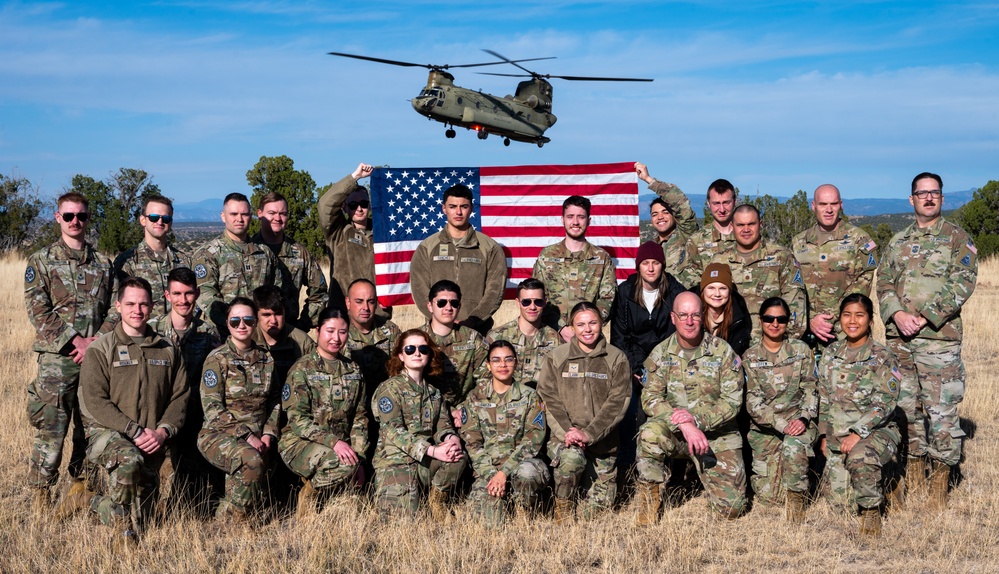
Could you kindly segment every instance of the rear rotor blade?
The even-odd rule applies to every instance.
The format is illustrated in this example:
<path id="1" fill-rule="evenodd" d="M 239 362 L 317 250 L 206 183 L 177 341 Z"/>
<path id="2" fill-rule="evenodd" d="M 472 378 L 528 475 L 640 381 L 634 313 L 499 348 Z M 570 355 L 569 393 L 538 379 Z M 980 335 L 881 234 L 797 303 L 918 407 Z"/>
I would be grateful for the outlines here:
<path id="1" fill-rule="evenodd" d="M 652 82 L 654 79 L 632 78 L 623 78 L 601 77 L 571 76 L 555 75 L 544 75 L 543 77 L 547 79 L 550 78 L 556 78 L 573 81 L 614 81 L 637 82 Z"/>

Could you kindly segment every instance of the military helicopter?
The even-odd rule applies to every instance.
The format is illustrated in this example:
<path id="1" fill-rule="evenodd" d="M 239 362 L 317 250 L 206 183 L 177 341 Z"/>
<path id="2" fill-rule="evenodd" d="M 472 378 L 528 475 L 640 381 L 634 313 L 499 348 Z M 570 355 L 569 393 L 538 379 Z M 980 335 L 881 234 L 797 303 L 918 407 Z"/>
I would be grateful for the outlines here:
<path id="1" fill-rule="evenodd" d="M 456 134 L 454 127 L 463 127 L 476 132 L 479 139 L 486 140 L 490 133 L 502 137 L 505 146 L 510 146 L 510 140 L 537 144 L 539 148 L 552 140 L 543 134 L 558 120 L 552 113 L 552 85 L 547 79 L 555 78 L 573 81 L 607 81 L 652 82 L 652 79 L 575 76 L 540 74 L 521 66 L 520 62 L 554 59 L 553 57 L 512 60 L 490 50 L 482 50 L 501 61 L 470 64 L 448 65 L 421 64 L 329 51 L 331 55 L 406 67 L 423 67 L 430 70 L 426 86 L 411 102 L 414 110 L 428 118 L 445 124 L 448 128 L 445 132 L 446 138 L 454 138 Z M 528 77 L 532 79 L 519 82 L 515 94 L 500 97 L 454 85 L 454 75 L 446 70 L 453 68 L 465 68 L 496 65 L 506 63 L 523 70 L 526 74 L 479 73 L 487 75 L 514 77 Z"/>

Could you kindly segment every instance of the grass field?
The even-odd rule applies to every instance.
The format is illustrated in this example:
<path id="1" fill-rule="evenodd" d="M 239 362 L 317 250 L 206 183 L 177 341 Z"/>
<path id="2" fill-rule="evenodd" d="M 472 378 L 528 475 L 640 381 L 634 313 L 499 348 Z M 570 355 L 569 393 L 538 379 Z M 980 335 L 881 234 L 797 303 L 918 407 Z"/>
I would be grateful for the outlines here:
<path id="1" fill-rule="evenodd" d="M 757 508 L 735 522 L 720 522 L 709 516 L 702 497 L 666 512 L 659 526 L 642 529 L 633 526 L 634 512 L 629 507 L 594 521 L 557 526 L 547 519 L 528 520 L 519 516 L 500 529 L 490 529 L 477 522 L 460 506 L 445 524 L 432 523 L 427 517 L 386 521 L 364 504 L 348 501 L 330 504 L 321 514 L 305 519 L 281 518 L 260 526 L 246 527 L 199 520 L 183 514 L 147 532 L 140 547 L 128 555 L 114 555 L 109 548 L 111 531 L 83 515 L 61 525 L 29 513 L 29 492 L 23 483 L 32 433 L 25 418 L 25 386 L 36 375 L 32 328 L 25 315 L 22 289 L 24 261 L 0 259 L 0 395 L 9 397 L 0 404 L 0 427 L 6 430 L 0 449 L 0 573 L 35 572 L 531 572 L 566 573 L 589 572 L 996 572 L 999 568 L 999 466 L 999 397 L 994 373 L 999 355 L 999 260 L 982 263 L 977 290 L 965 308 L 967 396 L 960 413 L 974 433 L 966 442 L 962 481 L 952 493 L 950 509 L 941 514 L 929 513 L 922 501 L 911 501 L 906 509 L 888 516 L 880 541 L 858 540 L 856 517 L 836 514 L 821 500 L 809 507 L 805 525 L 788 526 L 781 510 Z M 414 309 L 398 309 L 395 319 L 404 328 L 423 322 Z M 514 309 L 505 307 L 498 322 L 513 317 Z"/>

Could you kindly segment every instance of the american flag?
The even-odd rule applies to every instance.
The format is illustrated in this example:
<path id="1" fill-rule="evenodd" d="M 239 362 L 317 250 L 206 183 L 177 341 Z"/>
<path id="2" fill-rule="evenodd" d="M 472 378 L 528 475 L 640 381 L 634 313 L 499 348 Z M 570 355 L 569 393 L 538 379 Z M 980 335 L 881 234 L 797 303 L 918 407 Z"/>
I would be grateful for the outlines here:
<path id="1" fill-rule="evenodd" d="M 531 276 L 534 264 L 541 249 L 562 240 L 566 236 L 561 220 L 561 204 L 569 195 L 581 195 L 592 200 L 591 220 L 586 239 L 608 251 L 614 259 L 619 283 L 635 270 L 634 260 L 639 244 L 638 184 L 633 162 L 604 164 L 508 166 L 502 167 L 376 168 L 371 177 L 371 195 L 377 289 L 382 306 L 413 304 L 409 282 L 409 265 L 415 250 L 423 239 L 440 231 L 447 222 L 441 208 L 443 191 L 459 182 L 470 188 L 474 195 L 471 225 L 502 245 L 507 257 L 508 277 L 505 296 L 513 299 L 520 281 Z"/>

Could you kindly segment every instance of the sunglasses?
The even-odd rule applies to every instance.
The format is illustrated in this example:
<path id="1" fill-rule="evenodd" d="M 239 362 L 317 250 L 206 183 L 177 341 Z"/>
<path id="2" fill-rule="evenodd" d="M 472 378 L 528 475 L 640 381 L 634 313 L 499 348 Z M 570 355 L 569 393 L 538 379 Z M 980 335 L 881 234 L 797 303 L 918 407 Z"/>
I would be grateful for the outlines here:
<path id="1" fill-rule="evenodd" d="M 65 212 L 61 213 L 61 217 L 64 222 L 70 222 L 77 218 L 78 218 L 81 223 L 84 223 L 88 221 L 91 215 L 87 212 L 74 213 L 72 212 Z"/>
<path id="2" fill-rule="evenodd" d="M 523 298 L 525 299 L 520 299 L 520 303 L 522 307 L 528 307 L 532 304 L 538 307 L 545 307 L 545 299 L 539 299 Z"/>
<path id="3" fill-rule="evenodd" d="M 789 323 L 789 317 L 786 315 L 779 316 L 767 315 L 762 315 L 761 317 L 762 323 L 767 324 L 773 323 L 775 321 L 780 324 L 784 325 Z"/>
<path id="4" fill-rule="evenodd" d="M 255 326 L 257 322 L 257 318 L 250 316 L 246 316 L 242 317 L 231 317 L 227 320 L 230 327 L 235 328 L 239 327 L 241 322 L 245 324 L 246 326 L 251 328 Z"/>
<path id="5" fill-rule="evenodd" d="M 347 203 L 347 207 L 348 211 L 352 212 L 359 208 L 366 209 L 370 208 L 370 204 L 368 200 L 362 200 L 357 202 L 351 202 Z"/>
<path id="6" fill-rule="evenodd" d="M 461 306 L 460 300 L 454 299 L 439 299 L 435 301 L 437 308 L 443 309 L 446 305 L 450 303 L 451 307 L 458 310 Z"/>
<path id="7" fill-rule="evenodd" d="M 173 216 L 169 215 L 163 215 L 152 213 L 144 216 L 153 223 L 157 223 L 161 218 L 164 224 L 171 224 L 173 220 Z"/>
<path id="8" fill-rule="evenodd" d="M 407 345 L 403 348 L 403 352 L 408 356 L 415 354 L 418 350 L 422 355 L 429 355 L 431 351 L 429 345 Z"/>

